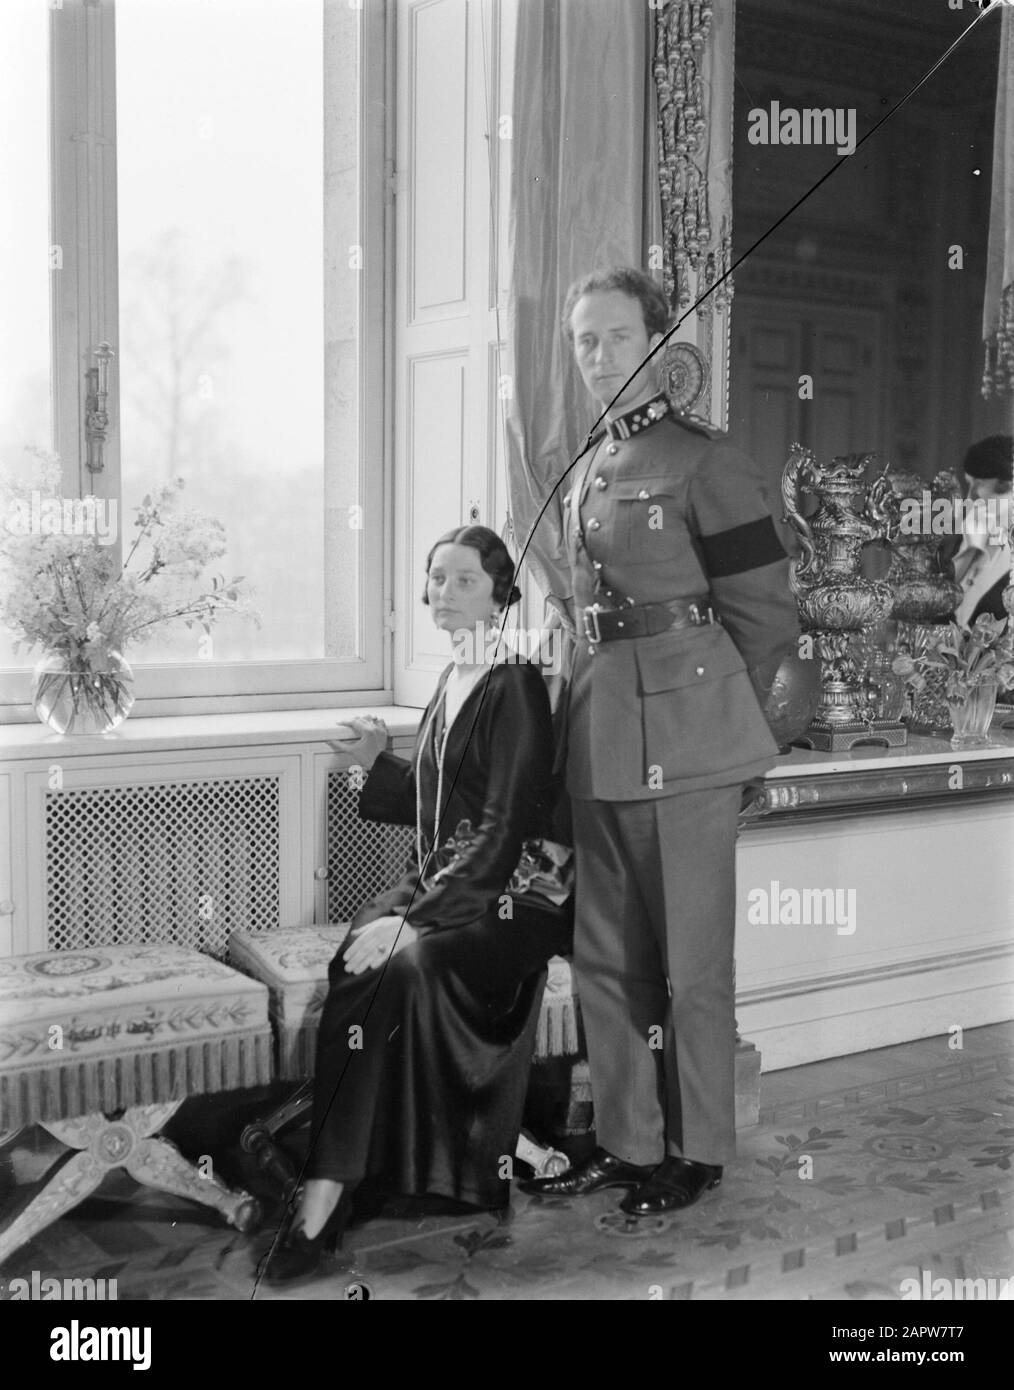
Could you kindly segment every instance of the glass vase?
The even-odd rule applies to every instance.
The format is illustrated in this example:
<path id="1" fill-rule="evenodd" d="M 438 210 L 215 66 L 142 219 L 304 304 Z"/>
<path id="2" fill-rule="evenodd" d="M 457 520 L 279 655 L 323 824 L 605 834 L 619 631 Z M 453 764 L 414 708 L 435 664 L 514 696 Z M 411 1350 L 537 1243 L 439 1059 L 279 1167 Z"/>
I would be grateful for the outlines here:
<path id="1" fill-rule="evenodd" d="M 913 691 L 908 721 L 911 732 L 917 734 L 949 736 L 952 732 L 952 710 L 948 703 L 946 691 L 947 671 L 938 667 L 930 667 L 924 673 L 922 689 Z M 916 657 L 937 649 L 949 632 L 947 624 L 903 624 L 904 650 Z"/>
<path id="2" fill-rule="evenodd" d="M 873 719 L 896 723 L 908 708 L 908 692 L 905 680 L 891 669 L 891 652 L 875 648 L 870 654 L 867 665 L 868 679 L 872 689 L 872 701 Z"/>
<path id="3" fill-rule="evenodd" d="M 32 679 L 32 703 L 38 719 L 59 734 L 93 735 L 106 733 L 118 727 L 127 717 L 134 703 L 132 668 L 119 653 L 110 652 L 101 657 L 86 658 L 58 650 L 49 652 L 35 667 Z"/>
<path id="4" fill-rule="evenodd" d="M 971 688 L 962 703 L 951 705 L 953 732 L 950 745 L 957 748 L 971 747 L 984 745 L 988 740 L 989 731 L 997 699 L 997 684 L 995 680 L 987 680 Z"/>

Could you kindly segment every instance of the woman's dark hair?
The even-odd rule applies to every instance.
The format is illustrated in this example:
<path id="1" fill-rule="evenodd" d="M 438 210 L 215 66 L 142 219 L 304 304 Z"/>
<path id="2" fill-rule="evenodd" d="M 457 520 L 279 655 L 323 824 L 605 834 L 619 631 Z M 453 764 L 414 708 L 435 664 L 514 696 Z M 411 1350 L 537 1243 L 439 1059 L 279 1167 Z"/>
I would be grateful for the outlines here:
<path id="1" fill-rule="evenodd" d="M 1011 435 L 994 435 L 979 441 L 970 447 L 964 458 L 963 469 L 966 475 L 980 479 L 993 479 L 1010 483 L 1012 479 L 1012 452 L 1014 452 L 1014 440 Z"/>
<path id="2" fill-rule="evenodd" d="M 430 549 L 426 562 L 426 574 L 428 578 L 434 553 L 441 545 L 452 544 L 467 546 L 475 550 L 479 554 L 483 570 L 493 579 L 492 598 L 498 605 L 507 606 L 517 602 L 521 596 L 520 590 L 513 584 L 515 565 L 503 541 L 492 529 L 479 525 L 469 525 L 452 529 L 439 538 Z M 427 586 L 424 586 L 422 603 L 428 604 Z"/>

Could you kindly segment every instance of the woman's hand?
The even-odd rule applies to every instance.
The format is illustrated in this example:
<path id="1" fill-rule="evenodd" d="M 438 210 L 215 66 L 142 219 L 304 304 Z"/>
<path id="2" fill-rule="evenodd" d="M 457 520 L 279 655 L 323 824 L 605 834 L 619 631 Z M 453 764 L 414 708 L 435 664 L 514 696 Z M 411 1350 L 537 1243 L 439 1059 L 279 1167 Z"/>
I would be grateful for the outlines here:
<path id="1" fill-rule="evenodd" d="M 356 736 L 350 739 L 329 740 L 330 746 L 340 753 L 351 757 L 353 761 L 368 770 L 381 752 L 385 750 L 388 739 L 388 730 L 384 720 L 376 716 L 352 717 L 342 722 L 343 726 L 352 729 Z"/>
<path id="2" fill-rule="evenodd" d="M 345 972 L 356 974 L 382 966 L 388 959 L 419 939 L 419 933 L 400 916 L 388 915 L 376 919 L 355 931 L 353 943 L 345 953 Z"/>

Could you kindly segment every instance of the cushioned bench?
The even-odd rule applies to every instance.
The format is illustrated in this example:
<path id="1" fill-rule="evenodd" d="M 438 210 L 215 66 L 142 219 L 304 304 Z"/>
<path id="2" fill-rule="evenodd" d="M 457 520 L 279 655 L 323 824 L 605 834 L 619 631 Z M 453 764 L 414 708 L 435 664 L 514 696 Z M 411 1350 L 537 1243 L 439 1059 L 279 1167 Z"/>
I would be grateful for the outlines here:
<path id="1" fill-rule="evenodd" d="M 272 1079 L 272 1039 L 266 986 L 194 949 L 159 944 L 122 946 L 82 951 L 51 951 L 0 960 L 0 1132 L 9 1133 L 38 1122 L 77 1153 L 59 1168 L 25 1210 L 0 1233 L 0 1261 L 93 1191 L 111 1168 L 122 1166 L 138 1181 L 213 1206 L 239 1229 L 251 1229 L 260 1218 L 259 1205 L 245 1193 L 231 1192 L 212 1176 L 202 1176 L 158 1132 L 187 1097 L 265 1084 Z"/>
<path id="2" fill-rule="evenodd" d="M 295 1080 L 310 1075 L 314 1066 L 316 1035 L 328 986 L 327 968 L 348 932 L 348 924 L 283 928 L 264 933 L 232 932 L 229 944 L 229 959 L 235 967 L 263 983 L 269 991 L 270 1011 L 276 1034 L 276 1076 Z M 535 1060 L 579 1053 L 579 1041 L 576 999 L 573 992 L 569 962 L 557 956 L 550 961 L 536 1038 Z"/>

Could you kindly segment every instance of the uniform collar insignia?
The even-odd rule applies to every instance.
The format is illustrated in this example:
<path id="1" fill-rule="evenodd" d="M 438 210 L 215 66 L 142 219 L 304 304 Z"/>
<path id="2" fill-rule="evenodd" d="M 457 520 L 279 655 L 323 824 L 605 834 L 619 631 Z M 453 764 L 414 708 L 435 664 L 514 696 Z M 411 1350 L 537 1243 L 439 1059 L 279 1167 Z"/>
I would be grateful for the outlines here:
<path id="1" fill-rule="evenodd" d="M 606 422 L 606 431 L 613 440 L 625 440 L 647 429 L 671 413 L 671 407 L 667 398 L 662 392 L 648 401 L 641 403 L 614 419 Z"/>

